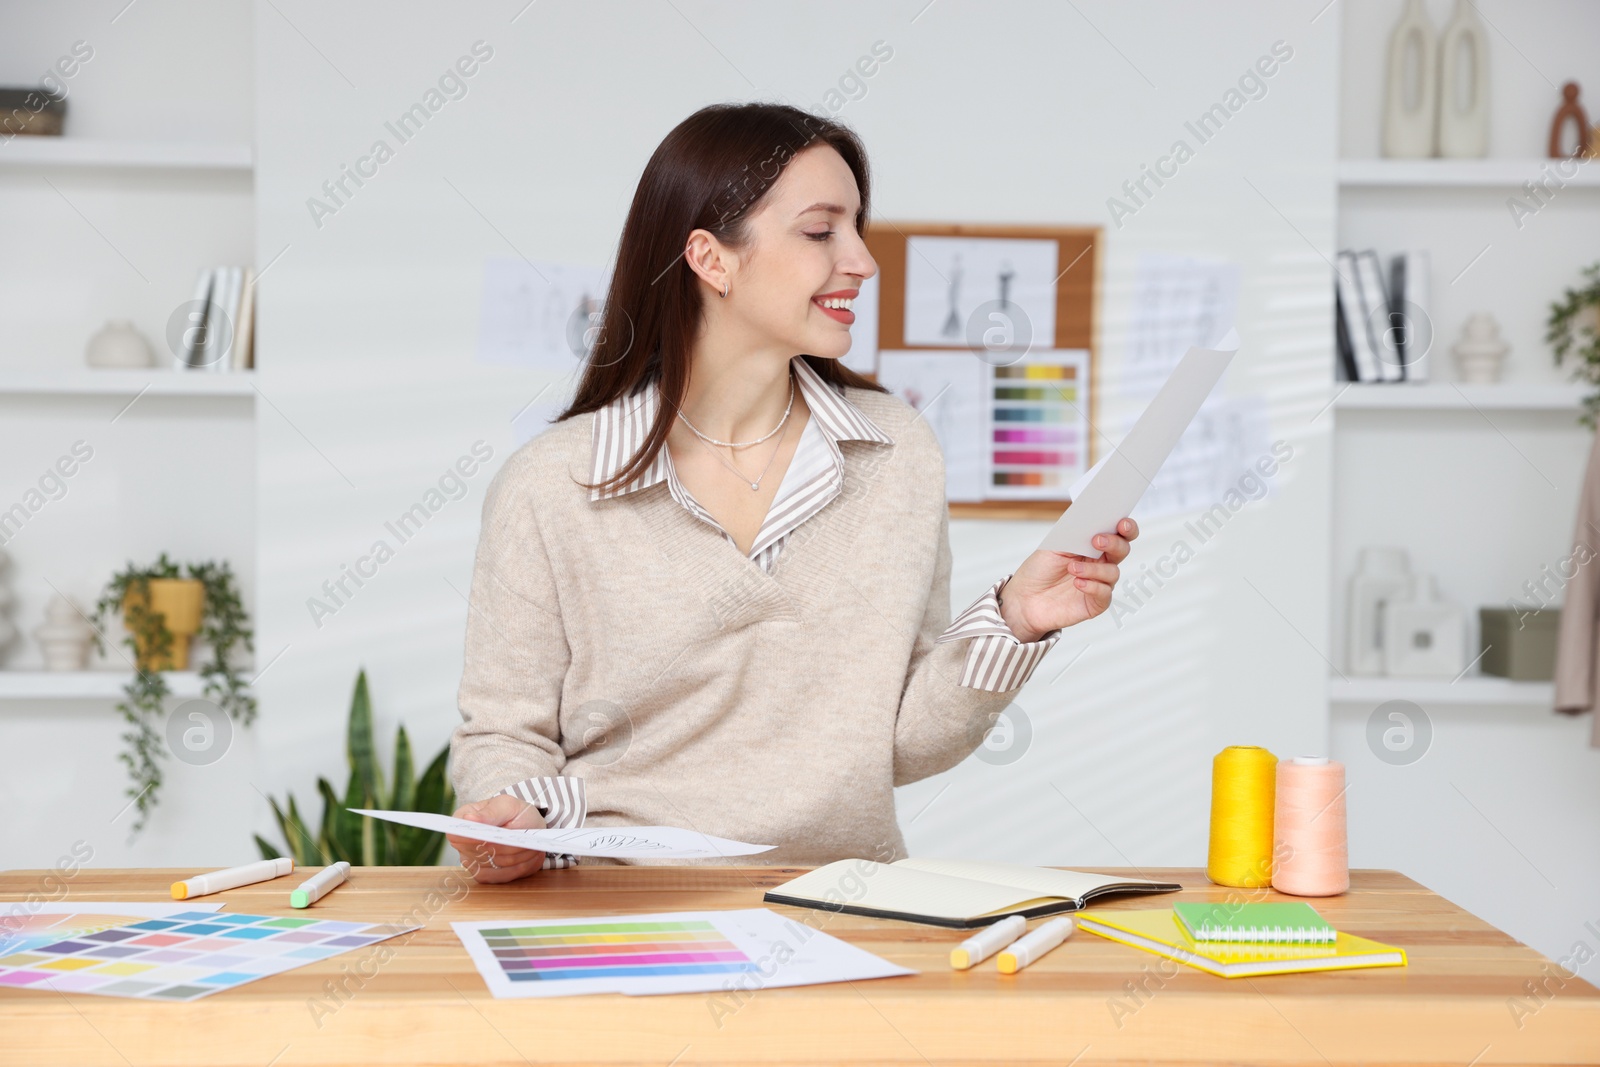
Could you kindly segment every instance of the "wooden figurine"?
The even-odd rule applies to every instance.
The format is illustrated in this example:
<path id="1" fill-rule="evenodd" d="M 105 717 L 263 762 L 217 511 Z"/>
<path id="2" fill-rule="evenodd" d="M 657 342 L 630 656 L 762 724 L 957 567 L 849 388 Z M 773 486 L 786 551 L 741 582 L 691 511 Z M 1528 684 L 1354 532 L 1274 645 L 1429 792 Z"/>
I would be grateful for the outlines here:
<path id="1" fill-rule="evenodd" d="M 1585 157 L 1589 154 L 1591 130 L 1585 111 L 1578 101 L 1580 89 L 1578 83 L 1569 81 L 1562 87 L 1563 103 L 1556 113 L 1552 124 L 1548 149 L 1549 158 L 1558 159 L 1573 157 Z M 1564 125 L 1570 121 L 1576 125 L 1577 144 L 1571 151 L 1564 151 L 1561 144 Z"/>

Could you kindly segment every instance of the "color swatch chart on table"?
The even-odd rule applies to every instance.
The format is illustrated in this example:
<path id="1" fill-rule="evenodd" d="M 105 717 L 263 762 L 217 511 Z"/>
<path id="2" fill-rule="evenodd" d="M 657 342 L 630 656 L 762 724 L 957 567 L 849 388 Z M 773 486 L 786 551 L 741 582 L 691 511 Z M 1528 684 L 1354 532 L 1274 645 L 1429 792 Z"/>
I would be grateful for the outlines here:
<path id="1" fill-rule="evenodd" d="M 735 974 L 753 970 L 756 965 L 709 921 L 695 920 L 637 922 L 613 921 L 534 926 L 513 926 L 479 931 L 508 979 L 514 982 L 565 980 L 579 978 L 649 977 L 714 974 Z"/>
<path id="2" fill-rule="evenodd" d="M 39 945 L 0 958 L 0 988 L 24 988 L 169 1001 L 187 1001 L 367 946 L 419 927 L 303 918 L 193 911 L 133 922 Z"/>
<path id="3" fill-rule="evenodd" d="M 751 972 L 763 986 L 810 984 L 902 975 L 911 972 L 822 932 L 806 928 L 765 908 L 714 912 L 687 912 L 540 920 L 457 922 L 451 924 L 492 994 L 500 998 L 552 997 L 611 992 L 635 995 L 715 991 Z"/>
<path id="4" fill-rule="evenodd" d="M 1088 422 L 1085 389 L 1088 371 L 1088 353 L 1063 351 L 1030 356 L 1026 361 L 993 367 L 989 497 L 1059 496 L 1087 467 Z"/>

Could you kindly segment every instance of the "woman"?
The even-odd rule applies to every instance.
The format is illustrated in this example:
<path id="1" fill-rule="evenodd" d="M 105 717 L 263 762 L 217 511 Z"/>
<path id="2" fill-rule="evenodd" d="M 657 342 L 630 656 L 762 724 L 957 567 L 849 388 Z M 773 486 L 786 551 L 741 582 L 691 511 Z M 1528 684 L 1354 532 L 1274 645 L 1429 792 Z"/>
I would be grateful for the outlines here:
<path id="1" fill-rule="evenodd" d="M 944 460 L 929 424 L 904 402 L 838 362 L 851 348 L 849 302 L 877 268 L 861 239 L 869 212 L 869 176 L 862 145 L 845 127 L 782 105 L 708 106 L 672 130 L 646 165 L 625 224 L 599 335 L 571 406 L 505 463 L 488 489 L 472 587 L 451 768 L 463 818 L 503 826 L 670 825 L 776 847 L 753 862 L 803 866 L 851 856 L 891 860 L 907 854 L 894 814 L 893 788 L 949 769 L 971 753 L 1064 628 L 1104 612 L 1137 528 L 1129 519 L 1096 540 L 1099 560 L 1038 550 L 952 622 Z M 506 882 L 576 861 L 572 857 L 449 837 L 481 882 Z"/>

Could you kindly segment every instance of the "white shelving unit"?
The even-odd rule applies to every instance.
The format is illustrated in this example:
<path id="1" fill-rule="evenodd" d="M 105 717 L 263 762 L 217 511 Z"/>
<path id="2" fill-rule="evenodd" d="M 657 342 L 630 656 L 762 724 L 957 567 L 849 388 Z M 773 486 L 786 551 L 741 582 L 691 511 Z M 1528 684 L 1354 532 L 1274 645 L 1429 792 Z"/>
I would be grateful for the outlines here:
<path id="1" fill-rule="evenodd" d="M 32 372 L 0 371 L 0 395 L 100 395 L 229 396 L 254 397 L 254 372 L 219 372 L 164 370 L 104 370 L 82 369 L 69 372 Z"/>
<path id="2" fill-rule="evenodd" d="M 153 142 L 17 136 L 0 144 L 0 166 L 95 168 L 201 169 L 248 172 L 254 169 L 253 148 L 248 144 L 193 142 Z"/>
<path id="3" fill-rule="evenodd" d="M 1565 161 L 1535 158 L 1531 159 L 1415 160 L 1367 159 L 1345 159 L 1338 164 L 1337 175 L 1341 189 L 1368 187 L 1413 188 L 1426 191 L 1450 188 L 1519 188 L 1526 182 L 1557 181 L 1569 187 L 1600 189 L 1600 159 Z"/>
<path id="4" fill-rule="evenodd" d="M 1376 705 L 1391 700 L 1407 700 L 1427 707 L 1457 705 L 1551 707 L 1555 691 L 1551 682 L 1521 682 L 1489 676 L 1469 675 L 1458 680 L 1374 677 L 1331 678 L 1329 684 L 1329 699 L 1336 704 Z"/>
<path id="5" fill-rule="evenodd" d="M 1503 383 L 1499 384 L 1425 383 L 1364 384 L 1352 383 L 1342 387 L 1334 406 L 1341 410 L 1427 410 L 1568 411 L 1577 412 L 1588 389 L 1584 385 Z"/>
<path id="6" fill-rule="evenodd" d="M 120 699 L 132 675 L 131 671 L 90 670 L 64 672 L 34 671 L 0 671 L 0 701 L 97 699 L 108 700 Z M 199 697 L 202 691 L 203 680 L 198 672 L 190 671 L 166 672 L 165 678 L 174 698 Z"/>

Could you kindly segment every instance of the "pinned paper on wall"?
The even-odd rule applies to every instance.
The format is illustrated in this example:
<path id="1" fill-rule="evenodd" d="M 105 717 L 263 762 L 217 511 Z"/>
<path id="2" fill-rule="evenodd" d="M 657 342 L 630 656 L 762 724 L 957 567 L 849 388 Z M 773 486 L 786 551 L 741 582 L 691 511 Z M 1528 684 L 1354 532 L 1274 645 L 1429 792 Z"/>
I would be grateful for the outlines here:
<path id="1" fill-rule="evenodd" d="M 496 844 L 583 856 L 657 858 L 702 858 L 751 855 L 771 850 L 776 846 L 745 843 L 685 829 L 663 826 L 594 826 L 565 829 L 517 829 L 490 825 L 433 813 L 363 809 L 347 809 L 355 813 L 407 825 Z"/>
<path id="2" fill-rule="evenodd" d="M 583 264 L 528 260 L 514 257 L 495 257 L 485 260 L 476 358 L 483 363 L 510 365 L 565 374 L 578 370 L 594 342 L 609 281 L 607 269 Z"/>
<path id="3" fill-rule="evenodd" d="M 936 434 L 945 463 L 947 500 L 954 501 L 977 501 L 985 498 L 988 479 L 989 450 L 982 445 L 988 437 L 990 367 L 967 352 L 880 352 L 877 380 L 919 412 Z"/>
<path id="4" fill-rule="evenodd" d="M 879 276 L 875 275 L 860 282 L 858 296 L 851 302 L 855 320 L 850 326 L 851 348 L 841 361 L 844 366 L 860 374 L 871 375 L 877 371 L 879 352 L 878 344 L 879 324 Z"/>
<path id="5" fill-rule="evenodd" d="M 1056 284 L 1059 270 L 1057 241 L 1044 239 L 912 235 L 906 239 L 903 344 L 907 347 L 958 347 L 987 350 L 1051 346 L 1056 333 Z"/>
<path id="6" fill-rule="evenodd" d="M 1139 256 L 1135 277 L 1128 353 L 1121 370 L 1121 389 L 1128 394 L 1155 394 L 1189 348 L 1210 346 L 1236 325 L 1240 270 L 1236 263 L 1166 253 L 1148 252 Z"/>
<path id="7" fill-rule="evenodd" d="M 985 436 L 989 470 L 986 497 L 997 500 L 1059 500 L 1088 466 L 1090 422 L 1087 410 L 1091 356 L 1087 350 L 1035 350 L 1012 362 L 991 367 L 990 430 Z"/>
<path id="8" fill-rule="evenodd" d="M 601 993 L 644 995 L 717 991 L 730 988 L 794 986 L 897 976 L 916 973 L 808 926 L 787 919 L 768 909 L 740 909 L 721 911 L 665 913 L 611 917 L 455 922 L 451 924 L 495 998 L 539 998 Z"/>

